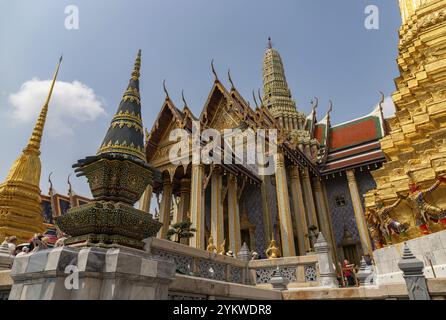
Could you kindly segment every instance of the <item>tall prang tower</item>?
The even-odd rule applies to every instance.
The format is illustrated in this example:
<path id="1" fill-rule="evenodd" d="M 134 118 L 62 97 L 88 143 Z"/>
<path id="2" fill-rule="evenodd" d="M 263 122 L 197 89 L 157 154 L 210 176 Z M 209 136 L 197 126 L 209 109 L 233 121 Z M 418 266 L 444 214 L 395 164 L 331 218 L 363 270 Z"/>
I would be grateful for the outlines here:
<path id="1" fill-rule="evenodd" d="M 306 128 L 306 115 L 298 111 L 287 83 L 284 67 L 280 54 L 273 46 L 270 38 L 268 38 L 268 45 L 264 54 L 263 67 L 263 103 L 271 114 L 288 135 L 289 139 L 293 141 L 299 148 L 303 152 L 312 160 L 316 160 L 318 146 L 318 142 Z"/>
<path id="2" fill-rule="evenodd" d="M 395 117 L 388 119 L 389 134 L 381 140 L 381 147 L 388 161 L 382 167 L 372 173 L 377 184 L 377 188 L 368 192 L 365 198 L 366 206 L 369 210 L 374 210 L 377 202 L 383 201 L 387 205 L 410 192 L 409 187 L 427 190 L 446 173 L 446 0 L 399 0 L 402 20 L 402 25 L 399 32 L 399 55 L 397 59 L 400 75 L 395 79 L 396 91 L 392 96 L 396 109 Z M 409 227 L 406 238 L 398 237 L 392 239 L 393 243 L 403 241 L 408 238 L 414 238 L 426 233 L 420 230 L 420 224 L 415 217 L 417 209 L 402 204 L 392 211 L 392 218 L 402 223 L 407 223 Z M 428 200 L 431 206 L 446 209 L 446 188 L 442 185 L 431 193 Z M 422 228 L 427 228 L 429 233 L 444 229 L 446 225 L 430 220 Z"/>
<path id="3" fill-rule="evenodd" d="M 47 115 L 49 104 L 62 60 L 61 56 L 52 80 L 48 95 L 44 103 L 28 143 L 12 166 L 4 183 L 0 184 L 0 237 L 13 236 L 17 236 L 19 243 L 27 241 L 36 233 L 40 233 L 44 231 L 41 201 L 40 179 L 41 175 L 40 147 Z"/>

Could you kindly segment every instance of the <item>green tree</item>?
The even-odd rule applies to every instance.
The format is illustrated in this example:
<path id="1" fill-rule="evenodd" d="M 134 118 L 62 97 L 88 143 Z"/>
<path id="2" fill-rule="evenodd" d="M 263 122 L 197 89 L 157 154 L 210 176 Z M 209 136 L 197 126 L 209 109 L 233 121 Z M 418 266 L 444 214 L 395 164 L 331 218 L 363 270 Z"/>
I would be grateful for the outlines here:
<path id="1" fill-rule="evenodd" d="M 192 226 L 192 222 L 187 218 L 181 222 L 176 223 L 171 226 L 173 227 L 169 229 L 167 233 L 167 237 L 170 241 L 172 237 L 173 236 L 177 236 L 176 242 L 180 243 L 182 238 L 183 239 L 188 239 L 194 236 L 194 232 L 196 232 L 196 229 L 191 227 Z"/>

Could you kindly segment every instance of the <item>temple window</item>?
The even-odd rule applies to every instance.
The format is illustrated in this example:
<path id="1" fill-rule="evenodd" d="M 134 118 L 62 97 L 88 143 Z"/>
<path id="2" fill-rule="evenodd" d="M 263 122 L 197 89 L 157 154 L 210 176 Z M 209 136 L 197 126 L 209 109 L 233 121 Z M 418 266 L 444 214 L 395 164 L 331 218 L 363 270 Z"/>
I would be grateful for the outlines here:
<path id="1" fill-rule="evenodd" d="M 335 203 L 337 207 L 342 207 L 346 205 L 346 200 L 345 195 L 341 194 L 342 195 L 337 195 L 335 199 Z"/>

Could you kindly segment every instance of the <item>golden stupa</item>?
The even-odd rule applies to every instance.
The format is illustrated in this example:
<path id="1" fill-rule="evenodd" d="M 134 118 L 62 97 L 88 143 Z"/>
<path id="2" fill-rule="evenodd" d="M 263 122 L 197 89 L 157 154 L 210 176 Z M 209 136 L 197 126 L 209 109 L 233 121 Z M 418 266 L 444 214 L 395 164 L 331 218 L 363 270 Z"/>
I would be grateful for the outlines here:
<path id="1" fill-rule="evenodd" d="M 27 241 L 36 233 L 40 233 L 44 231 L 41 203 L 40 177 L 41 173 L 40 148 L 43 132 L 48 110 L 48 107 L 62 59 L 61 57 L 57 66 L 48 95 L 39 115 L 31 136 L 27 145 L 12 166 L 6 179 L 0 186 L 0 239 L 15 235 L 18 239 L 19 243 Z"/>
<path id="2" fill-rule="evenodd" d="M 392 96 L 396 109 L 395 116 L 387 120 L 387 136 L 381 140 L 381 146 L 387 160 L 383 167 L 372 173 L 378 187 L 365 195 L 366 215 L 370 218 L 374 213 L 377 219 L 367 219 L 376 223 L 369 223 L 369 229 L 374 237 L 380 232 L 389 233 L 382 239 L 383 245 L 392 244 L 444 229 L 446 222 L 446 186 L 444 176 L 446 172 L 446 0 L 400 0 L 400 6 L 403 23 L 399 33 L 399 55 L 397 59 L 400 75 L 395 81 L 397 90 Z M 376 212 L 384 212 L 386 216 L 382 217 Z M 384 221 L 393 221 L 391 226 Z"/>

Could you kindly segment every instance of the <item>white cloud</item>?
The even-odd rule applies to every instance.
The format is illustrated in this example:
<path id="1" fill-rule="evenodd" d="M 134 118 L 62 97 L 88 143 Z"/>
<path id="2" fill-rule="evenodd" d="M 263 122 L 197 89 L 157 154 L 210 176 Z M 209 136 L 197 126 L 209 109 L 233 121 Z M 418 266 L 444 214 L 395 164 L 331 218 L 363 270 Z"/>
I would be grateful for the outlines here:
<path id="1" fill-rule="evenodd" d="M 46 129 L 52 136 L 69 135 L 74 134 L 73 127 L 76 122 L 81 123 L 95 120 L 106 113 L 103 107 L 104 103 L 103 99 L 97 96 L 93 89 L 78 81 L 68 82 L 56 81 L 49 107 Z M 8 99 L 13 108 L 11 115 L 12 120 L 22 123 L 31 123 L 35 121 L 47 96 L 51 82 L 50 80 L 40 80 L 35 78 L 22 84 L 18 92 L 10 94 Z"/>

